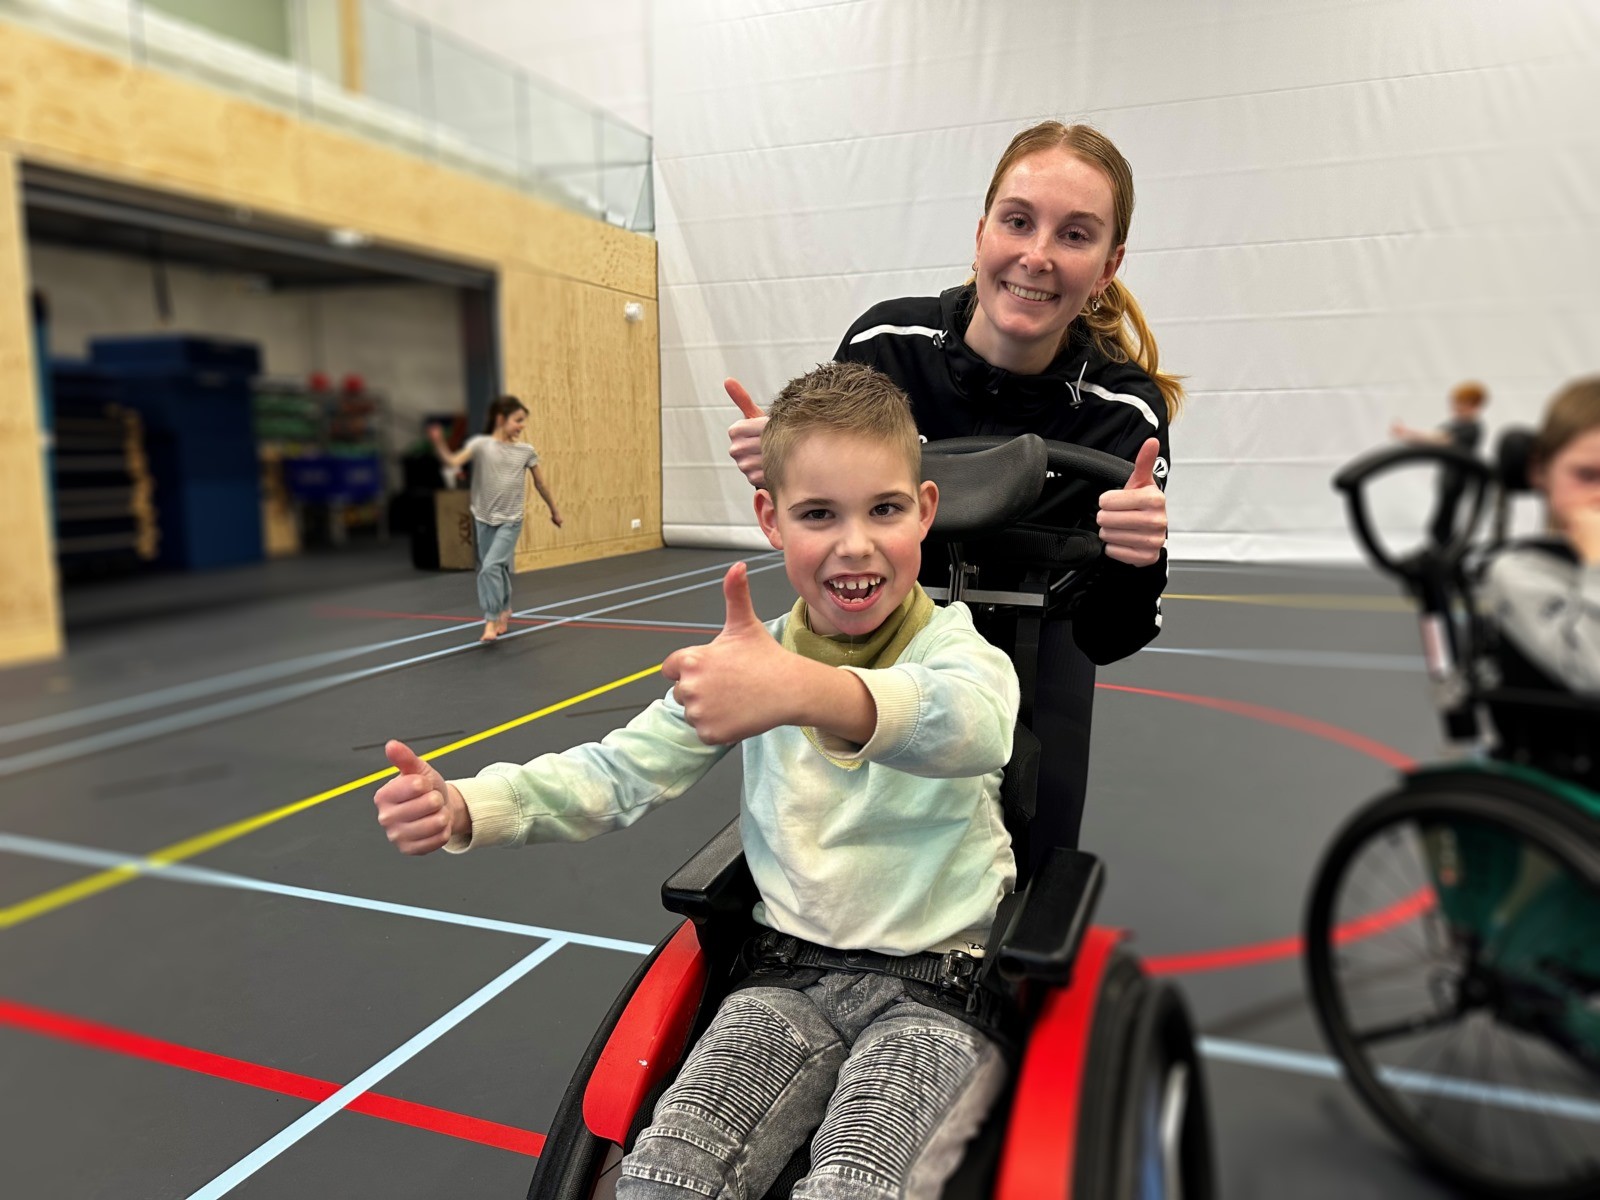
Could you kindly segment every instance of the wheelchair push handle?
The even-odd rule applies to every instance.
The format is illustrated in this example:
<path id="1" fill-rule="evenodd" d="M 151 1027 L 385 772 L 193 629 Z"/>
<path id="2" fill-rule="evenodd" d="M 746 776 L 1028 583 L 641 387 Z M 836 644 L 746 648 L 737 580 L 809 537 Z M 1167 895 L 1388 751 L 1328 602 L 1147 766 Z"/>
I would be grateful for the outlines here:
<path id="1" fill-rule="evenodd" d="M 1122 489 L 1133 472 L 1133 463 L 1116 455 L 1071 443 L 1041 438 L 1034 434 L 1026 433 L 1018 435 L 974 435 L 929 442 L 923 449 L 939 454 L 960 455 L 984 452 L 1024 439 L 1036 440 L 1044 445 L 1047 469 L 1052 473 L 1092 484 L 1102 491 Z"/>
<path id="2" fill-rule="evenodd" d="M 1463 558 L 1482 512 L 1492 475 L 1491 468 L 1473 455 L 1450 445 L 1404 445 L 1380 449 L 1361 456 L 1336 472 L 1332 485 L 1344 494 L 1352 527 L 1371 561 L 1382 570 L 1405 581 L 1414 590 L 1423 585 L 1431 567 L 1449 570 Z M 1392 471 L 1420 463 L 1431 463 L 1458 472 L 1466 486 L 1470 500 L 1469 514 L 1447 543 L 1402 559 L 1389 554 L 1376 534 L 1367 498 L 1367 487 Z"/>

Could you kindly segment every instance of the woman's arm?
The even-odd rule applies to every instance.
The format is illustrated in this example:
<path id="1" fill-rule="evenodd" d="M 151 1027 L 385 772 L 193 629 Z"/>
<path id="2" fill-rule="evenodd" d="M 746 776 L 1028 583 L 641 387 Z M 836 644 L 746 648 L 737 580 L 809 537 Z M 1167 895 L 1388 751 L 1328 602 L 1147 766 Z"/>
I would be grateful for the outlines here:
<path id="1" fill-rule="evenodd" d="M 535 461 L 529 467 L 536 490 L 547 505 L 552 523 L 559 528 L 563 525 L 563 520 L 556 503 L 542 475 L 539 465 Z"/>

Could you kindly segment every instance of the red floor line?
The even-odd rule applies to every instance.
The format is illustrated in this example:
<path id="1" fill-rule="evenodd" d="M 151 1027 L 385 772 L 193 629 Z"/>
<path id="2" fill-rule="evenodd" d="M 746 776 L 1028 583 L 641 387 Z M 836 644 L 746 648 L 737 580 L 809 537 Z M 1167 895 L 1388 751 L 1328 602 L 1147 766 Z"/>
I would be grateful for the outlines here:
<path id="1" fill-rule="evenodd" d="M 1222 698 L 1106 683 L 1096 683 L 1097 689 L 1170 699 L 1237 715 L 1315 736 L 1364 754 L 1399 770 L 1409 770 L 1415 767 L 1415 760 L 1395 748 L 1341 727 L 1286 711 Z"/>
<path id="2" fill-rule="evenodd" d="M 167 1042 L 130 1031 L 0 998 L 0 1024 L 110 1053 L 123 1055 L 212 1076 L 316 1103 L 337 1092 L 339 1084 Z M 534 1157 L 541 1153 L 545 1138 L 542 1134 L 369 1091 L 347 1105 L 350 1111 Z"/>
<path id="3" fill-rule="evenodd" d="M 708 629 L 703 630 L 639 622 L 615 622 L 553 618 L 527 618 L 511 617 L 509 624 L 540 627 L 559 625 L 588 629 L 665 632 L 710 638 L 716 631 Z M 458 623 L 478 623 L 480 619 L 474 616 L 403 612 L 330 606 L 321 606 L 315 610 L 320 615 L 336 617 L 342 616 L 377 619 L 403 619 Z"/>
<path id="4" fill-rule="evenodd" d="M 1098 682 L 1098 689 L 1173 700 L 1236 715 L 1315 736 L 1363 754 L 1404 772 L 1415 767 L 1415 760 L 1395 748 L 1341 727 L 1283 710 L 1223 698 Z M 1154 975 L 1169 975 L 1235 968 L 1295 957 L 1303 953 L 1303 941 L 1298 935 L 1260 943 L 1147 958 L 1143 964 Z M 1336 931 L 1335 938 L 1341 944 L 1380 933 L 1417 916 L 1435 903 L 1431 889 L 1424 889 L 1390 907 L 1347 923 Z"/>

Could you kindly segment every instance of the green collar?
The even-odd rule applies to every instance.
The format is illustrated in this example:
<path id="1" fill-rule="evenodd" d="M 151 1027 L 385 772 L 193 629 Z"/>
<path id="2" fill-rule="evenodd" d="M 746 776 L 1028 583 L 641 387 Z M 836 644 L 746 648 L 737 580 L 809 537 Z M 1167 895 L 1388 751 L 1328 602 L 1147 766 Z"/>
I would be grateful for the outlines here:
<path id="1" fill-rule="evenodd" d="M 894 665 L 909 643 L 927 624 L 934 612 L 934 604 L 918 583 L 892 614 L 871 634 L 859 638 L 821 635 L 811 632 L 805 600 L 797 600 L 784 627 L 782 638 L 783 647 L 806 658 L 834 667 L 882 668 Z"/>

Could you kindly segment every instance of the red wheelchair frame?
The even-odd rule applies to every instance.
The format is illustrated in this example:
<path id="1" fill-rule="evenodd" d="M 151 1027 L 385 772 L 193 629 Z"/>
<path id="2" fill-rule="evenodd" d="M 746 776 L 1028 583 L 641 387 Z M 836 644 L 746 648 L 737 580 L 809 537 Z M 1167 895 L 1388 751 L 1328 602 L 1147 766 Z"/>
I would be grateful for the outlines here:
<path id="1" fill-rule="evenodd" d="M 1104 876 L 1098 859 L 1075 849 L 1054 847 L 1031 875 L 1019 860 L 1019 890 L 1002 905 L 988 952 L 1022 1012 L 1028 1032 L 1018 1071 L 942 1192 L 943 1200 L 982 1196 L 1017 1200 L 1212 1200 L 1214 1176 L 1203 1075 L 1188 1011 L 1174 986 L 1147 976 L 1118 930 L 1090 926 Z M 663 885 L 664 906 L 685 918 L 641 965 L 593 1037 L 558 1108 L 528 1194 L 531 1200 L 574 1200 L 609 1194 L 615 1165 L 644 1125 L 692 1040 L 702 1032 L 725 994 L 744 942 L 757 928 L 748 915 L 756 898 L 734 820 Z M 1026 516 L 1038 511 L 1047 473 L 1089 481 L 1095 490 L 1122 485 L 1131 467 L 1119 458 L 1024 435 L 1017 438 L 964 439 L 925 447 L 924 472 L 940 484 L 942 506 L 929 544 L 950 547 L 949 585 L 927 588 L 938 599 L 966 601 L 979 619 L 1002 614 L 1007 647 L 1037 645 L 1037 622 L 1065 607 L 1074 581 L 1102 549 L 1091 533 L 1028 527 Z M 1022 845 L 1036 781 L 1038 742 L 1019 723 L 1002 790 L 1010 826 Z M 1020 584 L 1007 574 L 1007 591 L 975 589 L 982 571 L 962 544 L 982 535 L 985 556 L 1023 563 Z M 766 1196 L 782 1198 L 805 1167 L 804 1147 Z M 1027 714 L 1033 672 L 1022 669 Z"/>

